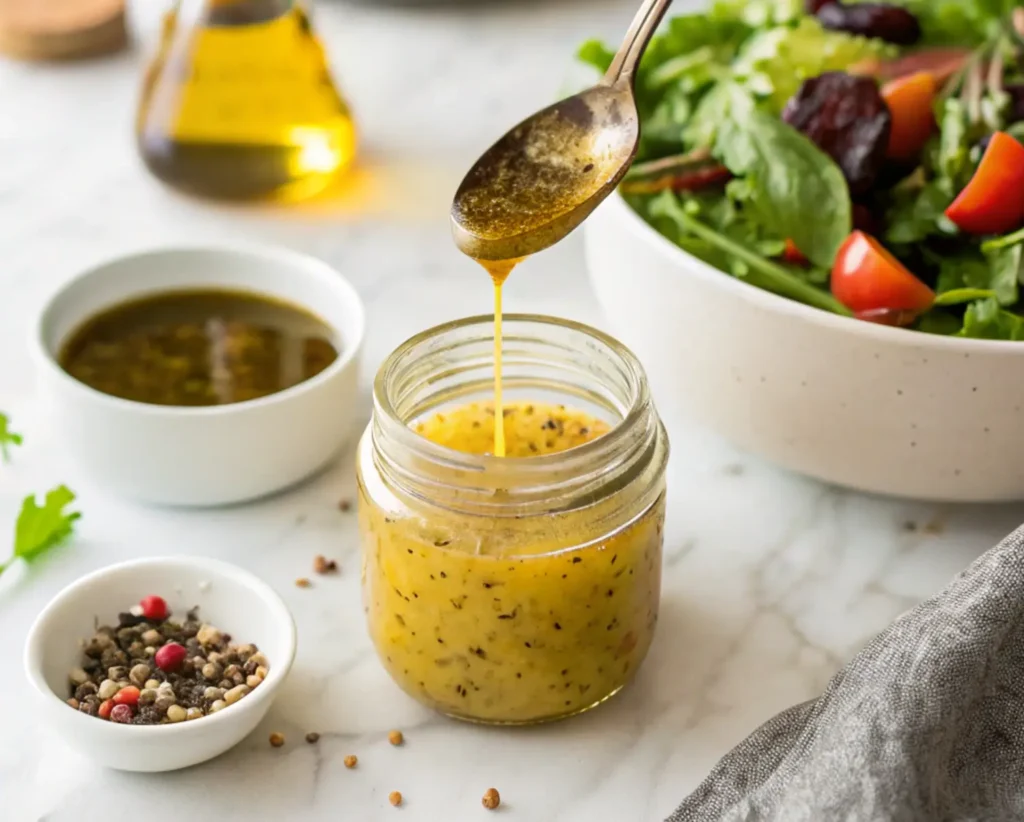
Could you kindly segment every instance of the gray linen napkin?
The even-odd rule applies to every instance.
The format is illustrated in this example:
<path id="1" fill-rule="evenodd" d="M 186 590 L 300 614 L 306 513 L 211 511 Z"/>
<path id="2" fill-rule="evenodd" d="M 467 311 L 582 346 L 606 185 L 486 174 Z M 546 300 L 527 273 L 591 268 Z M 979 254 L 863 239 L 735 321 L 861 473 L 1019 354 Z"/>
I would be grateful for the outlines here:
<path id="1" fill-rule="evenodd" d="M 766 723 L 718 763 L 706 780 L 679 807 L 666 822 L 989 822 L 1024 820 L 1024 525 L 955 578 L 945 591 L 901 616 L 836 675 L 819 698 L 789 709 Z"/>

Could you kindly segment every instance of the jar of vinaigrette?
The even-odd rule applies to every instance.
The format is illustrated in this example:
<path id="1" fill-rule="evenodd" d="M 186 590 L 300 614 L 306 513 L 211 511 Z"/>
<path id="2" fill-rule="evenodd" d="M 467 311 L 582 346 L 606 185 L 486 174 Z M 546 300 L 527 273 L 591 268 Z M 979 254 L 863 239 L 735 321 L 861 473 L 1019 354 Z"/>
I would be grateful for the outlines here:
<path id="1" fill-rule="evenodd" d="M 383 364 L 375 380 L 373 418 L 359 446 L 358 465 L 363 594 L 370 634 L 383 664 L 396 682 L 419 702 L 452 717 L 483 723 L 526 725 L 583 713 L 613 696 L 630 681 L 647 654 L 658 618 L 668 442 L 650 396 L 644 372 L 634 355 L 615 340 L 584 325 L 548 317 L 512 314 L 505 319 L 503 416 L 506 457 L 492 456 L 494 436 L 492 317 L 476 317 L 433 328 L 402 344 Z"/>

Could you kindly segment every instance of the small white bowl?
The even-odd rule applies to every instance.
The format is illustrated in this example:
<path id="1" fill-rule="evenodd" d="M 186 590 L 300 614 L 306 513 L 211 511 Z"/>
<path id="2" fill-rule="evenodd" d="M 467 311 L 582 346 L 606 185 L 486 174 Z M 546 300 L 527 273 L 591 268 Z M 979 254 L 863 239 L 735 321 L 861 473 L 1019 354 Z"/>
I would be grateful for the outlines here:
<path id="1" fill-rule="evenodd" d="M 340 451 L 354 430 L 359 358 L 364 332 L 364 311 L 357 293 L 342 275 L 322 261 L 287 250 L 249 247 L 161 249 L 116 259 L 84 272 L 62 287 L 44 306 L 35 329 L 33 347 L 38 364 L 40 398 L 61 446 L 104 485 L 127 496 L 155 504 L 190 506 L 223 505 L 260 497 L 297 483 L 320 469 Z M 312 311 L 336 331 L 340 356 L 320 374 L 291 388 L 259 399 L 227 405 L 195 408 L 143 404 L 106 395 L 74 379 L 56 361 L 63 342 L 83 321 L 120 302 L 165 291 L 209 287 L 242 290 L 275 297 Z"/>
<path id="2" fill-rule="evenodd" d="M 679 248 L 646 223 L 616 193 L 591 216 L 584 229 L 589 280 L 616 334 L 637 353 L 648 373 L 658 408 L 680 411 L 746 449 L 786 467 L 834 483 L 876 493 L 940 501 L 973 502 L 1024 500 L 1024 343 L 945 337 L 888 327 L 839 316 L 774 295 L 721 272 Z"/>
<path id="3" fill-rule="evenodd" d="M 296 628 L 284 601 L 266 584 L 246 571 L 222 562 L 199 557 L 138 559 L 113 565 L 90 574 L 64 589 L 48 604 L 31 628 L 25 645 L 24 666 L 46 721 L 70 746 L 94 763 L 121 770 L 151 772 L 174 770 L 203 762 L 228 750 L 253 731 L 266 714 L 290 670 L 296 653 Z M 67 706 L 70 670 L 82 662 L 81 640 L 92 637 L 95 618 L 100 624 L 117 625 L 117 615 L 152 593 L 163 597 L 176 617 L 198 605 L 200 619 L 231 634 L 234 642 L 255 644 L 269 659 L 269 672 L 264 682 L 235 704 L 204 718 L 170 725 L 144 726 L 122 725 L 89 716 Z"/>

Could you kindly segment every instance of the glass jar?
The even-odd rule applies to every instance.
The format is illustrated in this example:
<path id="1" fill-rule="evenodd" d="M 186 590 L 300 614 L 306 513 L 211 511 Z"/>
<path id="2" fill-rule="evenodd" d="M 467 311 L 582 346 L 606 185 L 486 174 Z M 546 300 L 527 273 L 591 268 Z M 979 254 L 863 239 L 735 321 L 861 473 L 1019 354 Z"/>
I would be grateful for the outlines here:
<path id="1" fill-rule="evenodd" d="M 614 695 L 631 679 L 649 649 L 658 615 L 668 438 L 653 406 L 642 367 L 630 350 L 598 331 L 566 320 L 530 315 L 507 315 L 503 374 L 509 401 L 565 404 L 610 423 L 610 432 L 570 450 L 525 459 L 464 453 L 433 443 L 410 427 L 448 409 L 492 396 L 492 317 L 469 318 L 430 329 L 402 344 L 381 366 L 374 384 L 374 414 L 358 450 L 359 510 L 363 558 L 363 598 L 371 636 L 384 666 L 399 685 L 421 703 L 456 718 L 493 724 L 525 724 L 547 721 L 586 711 Z"/>

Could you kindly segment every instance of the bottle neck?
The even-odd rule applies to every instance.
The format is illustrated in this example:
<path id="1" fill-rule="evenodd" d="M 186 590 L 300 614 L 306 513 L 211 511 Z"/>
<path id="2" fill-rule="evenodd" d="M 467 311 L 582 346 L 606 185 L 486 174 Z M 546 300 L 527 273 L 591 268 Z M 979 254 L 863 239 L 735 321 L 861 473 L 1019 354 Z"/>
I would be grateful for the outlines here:
<path id="1" fill-rule="evenodd" d="M 596 504 L 630 485 L 636 478 L 665 458 L 661 426 L 653 407 L 642 368 L 630 352 L 613 339 L 585 326 L 559 319 L 527 315 L 505 316 L 504 380 L 507 391 L 527 398 L 577 406 L 606 419 L 613 427 L 606 435 L 567 451 L 519 459 L 462 453 L 433 443 L 413 431 L 409 425 L 442 409 L 490 396 L 493 389 L 492 317 L 475 317 L 431 329 L 406 342 L 383 363 L 374 384 L 374 412 L 371 430 L 373 457 L 382 478 L 397 491 L 428 504 L 463 513 L 492 517 L 522 517 L 574 511 Z"/>

